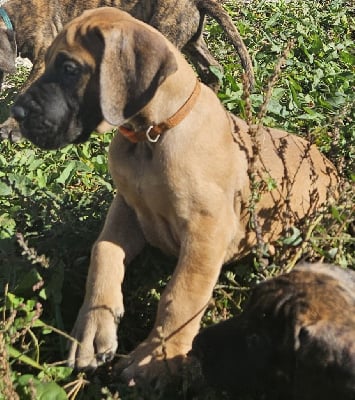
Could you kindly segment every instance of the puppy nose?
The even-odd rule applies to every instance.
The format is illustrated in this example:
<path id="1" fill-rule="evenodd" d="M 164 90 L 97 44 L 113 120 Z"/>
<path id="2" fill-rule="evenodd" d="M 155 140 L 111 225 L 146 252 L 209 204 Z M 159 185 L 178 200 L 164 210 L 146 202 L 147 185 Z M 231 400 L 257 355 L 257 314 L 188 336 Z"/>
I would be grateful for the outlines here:
<path id="1" fill-rule="evenodd" d="M 24 107 L 19 105 L 15 105 L 11 110 L 12 116 L 19 122 L 23 121 L 26 117 L 27 115 L 27 111 Z"/>

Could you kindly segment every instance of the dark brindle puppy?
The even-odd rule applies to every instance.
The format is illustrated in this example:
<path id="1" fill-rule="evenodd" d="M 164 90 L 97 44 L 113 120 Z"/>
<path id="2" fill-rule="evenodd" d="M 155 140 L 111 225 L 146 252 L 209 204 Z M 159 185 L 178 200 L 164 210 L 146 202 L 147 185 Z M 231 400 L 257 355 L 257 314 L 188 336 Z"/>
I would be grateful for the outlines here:
<path id="1" fill-rule="evenodd" d="M 200 359 L 207 382 L 219 388 L 227 390 L 235 395 L 248 394 L 257 399 L 284 400 L 355 400 L 355 272 L 328 265 L 317 264 L 297 267 L 292 272 L 267 281 L 255 287 L 243 313 L 239 316 L 206 329 L 195 338 L 193 344 L 193 353 Z"/>
<path id="2" fill-rule="evenodd" d="M 209 52 L 202 36 L 205 14 L 218 21 L 228 37 L 237 50 L 251 83 L 253 83 L 253 72 L 251 59 L 236 28 L 228 14 L 217 1 L 212 0 L 72 0 L 9 0 L 1 7 L 6 11 L 9 21 L 4 14 L 0 25 L 0 72 L 14 72 L 16 53 L 28 58 L 32 61 L 33 66 L 27 87 L 43 72 L 45 51 L 54 38 L 67 22 L 79 15 L 85 10 L 105 6 L 113 6 L 128 12 L 135 17 L 153 26 L 165 35 L 178 48 L 185 52 L 199 72 L 202 80 L 206 83 L 213 85 L 218 85 L 217 78 L 210 71 L 210 65 L 218 66 L 218 63 Z"/>
<path id="3" fill-rule="evenodd" d="M 147 242 L 178 258 L 176 269 L 160 301 L 155 325 L 149 337 L 125 360 L 124 376 L 129 379 L 151 378 L 162 376 L 167 364 L 173 372 L 191 347 L 192 340 L 198 330 L 201 317 L 211 295 L 222 264 L 249 252 L 255 244 L 255 233 L 250 224 L 250 184 L 248 172 L 252 156 L 251 136 L 245 122 L 227 112 L 211 89 L 199 82 L 194 71 L 173 44 L 154 28 L 117 9 L 102 8 L 88 11 L 72 21 L 59 33 L 47 52 L 45 73 L 18 99 L 13 109 L 24 136 L 43 148 L 52 149 L 71 143 L 87 140 L 93 130 L 100 130 L 105 123 L 117 126 L 120 132 L 113 138 L 109 152 L 109 166 L 114 181 L 119 190 L 110 207 L 102 233 L 93 247 L 84 303 L 79 314 L 73 333 L 80 343 L 73 343 L 69 360 L 80 367 L 92 367 L 113 356 L 117 347 L 116 327 L 123 310 L 121 286 L 126 267 Z M 260 154 L 255 163 L 263 190 L 256 205 L 264 242 L 275 241 L 285 228 L 312 214 L 328 200 L 338 181 L 335 168 L 316 148 L 301 138 L 279 130 L 259 127 L 256 138 L 260 145 Z M 267 190 L 263 182 L 270 179 L 275 181 L 274 189 Z"/>
<path id="4" fill-rule="evenodd" d="M 228 14 L 216 0 L 60 0 L 9 0 L 2 7 L 6 12 L 0 19 L 0 87 L 4 72 L 14 73 L 16 54 L 29 58 L 33 64 L 30 75 L 25 85 L 27 88 L 43 72 L 45 51 L 58 33 L 68 21 L 81 14 L 84 10 L 105 6 L 114 6 L 128 12 L 135 17 L 153 26 L 161 32 L 173 43 L 186 54 L 197 70 L 202 80 L 216 90 L 218 86 L 218 78 L 210 71 L 210 66 L 220 66 L 210 53 L 202 36 L 205 14 L 217 20 L 236 49 L 243 65 L 249 77 L 250 83 L 253 84 L 253 74 L 252 63 L 247 50 L 236 28 Z M 9 119 L 0 128 L 2 138 L 12 137 L 14 140 L 18 134 L 17 124 L 13 119 Z"/>

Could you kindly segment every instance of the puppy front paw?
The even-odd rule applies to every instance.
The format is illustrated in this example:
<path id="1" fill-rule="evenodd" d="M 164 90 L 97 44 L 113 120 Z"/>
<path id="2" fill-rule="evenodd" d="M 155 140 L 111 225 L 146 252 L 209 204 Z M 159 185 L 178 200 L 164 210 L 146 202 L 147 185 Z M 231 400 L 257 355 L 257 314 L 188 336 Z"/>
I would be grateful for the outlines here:
<path id="1" fill-rule="evenodd" d="M 147 386 L 161 388 L 173 378 L 181 372 L 181 368 L 186 357 L 187 349 L 183 346 L 172 345 L 163 341 L 157 337 L 151 337 L 140 344 L 137 348 L 128 355 L 121 358 L 115 366 L 116 373 L 120 375 L 121 379 L 125 381 L 130 385 Z"/>
<path id="2" fill-rule="evenodd" d="M 68 365 L 80 369 L 94 369 L 98 366 L 111 360 L 114 356 L 118 346 L 117 337 L 117 328 L 119 320 L 123 314 L 123 309 L 113 309 L 107 306 L 88 306 L 84 304 L 80 311 L 73 329 L 72 335 L 75 340 L 71 343 L 68 358 Z"/>

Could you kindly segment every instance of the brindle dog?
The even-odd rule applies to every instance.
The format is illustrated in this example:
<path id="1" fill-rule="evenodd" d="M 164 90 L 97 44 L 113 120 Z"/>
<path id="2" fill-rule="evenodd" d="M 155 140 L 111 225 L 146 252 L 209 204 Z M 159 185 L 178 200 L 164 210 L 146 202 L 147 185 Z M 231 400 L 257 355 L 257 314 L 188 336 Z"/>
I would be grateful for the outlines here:
<path id="1" fill-rule="evenodd" d="M 252 396 L 253 399 L 278 400 L 332 400 L 336 399 L 355 400 L 355 272 L 338 267 L 322 264 L 307 264 L 295 268 L 292 272 L 264 282 L 255 287 L 242 315 L 203 330 L 194 340 L 192 353 L 199 358 L 207 382 L 219 389 L 227 390 L 238 398 L 243 395 Z"/>
<path id="2" fill-rule="evenodd" d="M 57 34 L 67 22 L 81 14 L 84 10 L 105 6 L 113 6 L 128 12 L 135 17 L 153 26 L 161 32 L 173 43 L 186 54 L 198 72 L 202 80 L 217 91 L 219 79 L 210 71 L 210 66 L 220 66 L 208 49 L 202 35 L 206 14 L 218 21 L 232 44 L 236 49 L 252 86 L 254 81 L 252 62 L 241 37 L 229 15 L 223 8 L 220 3 L 214 0 L 60 0 L 9 0 L 2 7 L 6 12 L 10 22 L 6 20 L 6 15 L 0 21 L 0 82 L 4 72 L 14 72 L 16 55 L 20 54 L 32 61 L 33 67 L 24 88 L 29 86 L 43 72 L 45 51 Z M 0 133 L 3 138 L 11 137 L 14 141 L 19 133 L 16 122 L 10 118 L 0 128 Z"/>
<path id="3" fill-rule="evenodd" d="M 47 52 L 45 73 L 18 99 L 12 110 L 25 136 L 42 148 L 55 149 L 70 143 L 84 141 L 105 122 L 119 128 L 119 133 L 113 138 L 109 152 L 109 168 L 118 191 L 108 213 L 103 230 L 93 248 L 86 289 L 86 295 L 73 332 L 78 341 L 73 343 L 70 353 L 70 362 L 82 368 L 93 367 L 114 355 L 117 348 L 116 327 L 124 311 L 121 287 L 126 266 L 148 243 L 178 258 L 177 266 L 160 300 L 155 324 L 149 337 L 122 361 L 125 378 L 137 380 L 163 377 L 166 366 L 174 373 L 189 350 L 223 263 L 236 259 L 251 251 L 256 242 L 256 236 L 250 220 L 251 183 L 249 177 L 252 159 L 261 194 L 255 206 L 263 241 L 273 243 L 290 226 L 313 214 L 328 201 L 338 182 L 335 167 L 312 145 L 299 137 L 280 130 L 258 127 L 255 133 L 260 149 L 259 157 L 253 156 L 253 146 L 248 124 L 225 110 L 214 92 L 198 80 L 194 71 L 176 47 L 154 28 L 117 9 L 101 8 L 85 12 L 69 23 L 59 34 Z M 272 189 L 266 185 L 271 179 L 274 184 Z"/>

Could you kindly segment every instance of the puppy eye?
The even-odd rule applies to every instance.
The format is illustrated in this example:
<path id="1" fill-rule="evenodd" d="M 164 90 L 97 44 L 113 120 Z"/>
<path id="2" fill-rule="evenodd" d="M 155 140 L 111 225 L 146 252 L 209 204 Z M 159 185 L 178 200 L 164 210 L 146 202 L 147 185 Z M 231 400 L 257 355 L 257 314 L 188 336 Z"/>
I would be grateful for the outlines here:
<path id="1" fill-rule="evenodd" d="M 72 61 L 68 60 L 62 63 L 62 70 L 63 74 L 67 77 L 71 77 L 71 78 L 75 77 L 79 74 L 80 70 L 80 67 L 75 63 Z"/>

